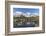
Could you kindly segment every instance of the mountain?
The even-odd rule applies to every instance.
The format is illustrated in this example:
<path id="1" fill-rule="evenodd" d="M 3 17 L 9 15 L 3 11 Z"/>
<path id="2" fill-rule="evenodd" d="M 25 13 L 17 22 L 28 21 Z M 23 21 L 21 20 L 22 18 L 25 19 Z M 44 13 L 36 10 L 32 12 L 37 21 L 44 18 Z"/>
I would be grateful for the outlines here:
<path id="1" fill-rule="evenodd" d="M 26 13 L 20 12 L 16 12 L 12 14 L 14 15 L 12 16 L 19 17 L 22 15 L 26 17 L 33 17 L 31 16 L 35 17 L 39 15 L 38 13 L 28 13 L 30 12 Z"/>

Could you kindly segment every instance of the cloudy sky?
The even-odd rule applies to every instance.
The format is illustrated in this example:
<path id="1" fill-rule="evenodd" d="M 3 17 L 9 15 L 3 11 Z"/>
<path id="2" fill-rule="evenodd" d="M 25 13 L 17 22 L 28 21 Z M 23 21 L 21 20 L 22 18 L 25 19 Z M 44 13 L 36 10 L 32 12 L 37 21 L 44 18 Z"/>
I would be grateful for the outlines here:
<path id="1" fill-rule="evenodd" d="M 31 15 L 31 14 L 35 15 L 39 15 L 39 9 L 37 8 L 13 8 L 13 15 L 20 14 L 24 14 Z"/>

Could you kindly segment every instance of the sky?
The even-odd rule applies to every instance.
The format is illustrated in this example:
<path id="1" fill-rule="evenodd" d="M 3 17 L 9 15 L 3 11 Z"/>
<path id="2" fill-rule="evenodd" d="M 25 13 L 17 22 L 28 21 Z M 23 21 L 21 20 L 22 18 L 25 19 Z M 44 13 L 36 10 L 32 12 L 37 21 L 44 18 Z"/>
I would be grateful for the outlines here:
<path id="1" fill-rule="evenodd" d="M 39 9 L 37 8 L 13 8 L 13 15 L 18 14 L 16 13 L 21 14 L 23 13 L 29 15 L 32 13 L 34 15 L 39 15 Z"/>

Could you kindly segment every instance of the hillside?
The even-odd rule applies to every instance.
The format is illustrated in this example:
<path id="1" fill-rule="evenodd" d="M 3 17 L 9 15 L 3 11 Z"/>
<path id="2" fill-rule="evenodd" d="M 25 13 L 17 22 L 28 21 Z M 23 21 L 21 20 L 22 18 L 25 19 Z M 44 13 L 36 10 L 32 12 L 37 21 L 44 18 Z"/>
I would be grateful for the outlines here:
<path id="1" fill-rule="evenodd" d="M 35 24 L 39 25 L 39 16 L 33 17 L 33 16 L 32 17 L 26 17 L 21 15 L 20 17 L 16 17 L 15 16 L 13 18 L 14 19 L 14 25 L 21 25 L 22 26 L 24 22 L 24 24 L 26 23 L 29 22 L 33 24 L 34 23 L 34 26 Z M 34 22 L 32 23 L 32 22 Z"/>

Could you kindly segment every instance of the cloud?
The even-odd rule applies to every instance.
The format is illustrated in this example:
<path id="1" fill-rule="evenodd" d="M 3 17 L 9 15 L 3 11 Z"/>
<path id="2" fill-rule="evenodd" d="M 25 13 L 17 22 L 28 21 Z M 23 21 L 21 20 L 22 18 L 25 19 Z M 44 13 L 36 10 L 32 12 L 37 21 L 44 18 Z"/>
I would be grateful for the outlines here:
<path id="1" fill-rule="evenodd" d="M 16 12 L 13 13 L 13 16 L 20 15 L 23 13 L 21 12 L 16 11 Z"/>
<path id="2" fill-rule="evenodd" d="M 32 13 L 32 15 L 38 16 L 40 14 L 38 13 Z"/>

